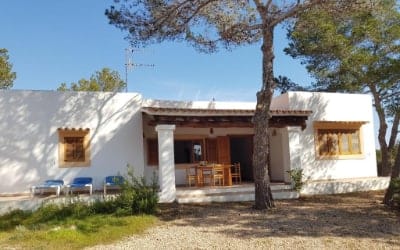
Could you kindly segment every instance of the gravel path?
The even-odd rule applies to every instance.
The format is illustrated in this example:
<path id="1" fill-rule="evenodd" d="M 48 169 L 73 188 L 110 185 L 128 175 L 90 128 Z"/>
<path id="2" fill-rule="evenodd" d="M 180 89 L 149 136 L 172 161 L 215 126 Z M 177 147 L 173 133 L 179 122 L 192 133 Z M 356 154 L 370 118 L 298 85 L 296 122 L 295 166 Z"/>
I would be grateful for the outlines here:
<path id="1" fill-rule="evenodd" d="M 385 208 L 380 204 L 381 194 L 371 193 L 357 195 L 351 195 L 316 197 L 299 200 L 276 202 L 277 207 L 265 213 L 251 209 L 251 203 L 231 203 L 196 205 L 162 205 L 159 225 L 140 235 L 132 236 L 114 244 L 96 246 L 89 249 L 295 249 L 400 249 L 400 225 L 399 214 Z"/>

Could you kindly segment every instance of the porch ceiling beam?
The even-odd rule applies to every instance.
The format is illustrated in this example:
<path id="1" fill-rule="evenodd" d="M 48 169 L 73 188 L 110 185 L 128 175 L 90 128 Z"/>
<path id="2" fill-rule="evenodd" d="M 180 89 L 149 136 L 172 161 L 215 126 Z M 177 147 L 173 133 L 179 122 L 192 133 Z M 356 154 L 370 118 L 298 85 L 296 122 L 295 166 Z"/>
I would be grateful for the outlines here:
<path id="1" fill-rule="evenodd" d="M 179 116 L 157 115 L 147 115 L 149 118 L 148 126 L 155 126 L 161 124 L 173 124 L 178 127 L 211 128 L 243 127 L 254 127 L 252 120 L 252 116 Z M 281 128 L 289 126 L 300 126 L 304 131 L 306 124 L 307 116 L 273 116 L 269 121 L 270 127 Z"/>

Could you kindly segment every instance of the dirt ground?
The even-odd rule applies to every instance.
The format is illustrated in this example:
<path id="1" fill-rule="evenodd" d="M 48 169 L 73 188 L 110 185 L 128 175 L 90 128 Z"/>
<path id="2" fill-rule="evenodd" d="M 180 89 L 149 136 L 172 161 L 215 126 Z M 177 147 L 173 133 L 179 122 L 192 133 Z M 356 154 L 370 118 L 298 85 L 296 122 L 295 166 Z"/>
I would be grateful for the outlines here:
<path id="1" fill-rule="evenodd" d="M 96 249 L 106 249 L 110 247 L 118 249 L 136 248 L 143 249 L 368 249 L 400 249 L 400 212 L 384 207 L 381 202 L 383 195 L 381 191 L 340 195 L 316 196 L 297 200 L 275 201 L 276 208 L 263 212 L 252 209 L 252 202 L 238 203 L 216 203 L 196 205 L 170 204 L 162 204 L 159 215 L 160 224 L 143 235 L 133 236 L 118 243 L 106 246 L 97 246 Z"/>

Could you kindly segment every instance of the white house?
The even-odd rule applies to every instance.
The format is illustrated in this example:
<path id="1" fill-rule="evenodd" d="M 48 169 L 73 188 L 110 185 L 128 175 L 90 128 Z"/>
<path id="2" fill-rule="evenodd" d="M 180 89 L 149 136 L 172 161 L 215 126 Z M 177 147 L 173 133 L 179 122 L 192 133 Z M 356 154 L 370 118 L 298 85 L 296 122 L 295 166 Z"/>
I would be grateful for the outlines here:
<path id="1" fill-rule="evenodd" d="M 253 180 L 252 164 L 253 138 L 254 132 L 251 120 L 256 103 L 210 102 L 186 102 L 149 100 L 136 93 L 112 93 L 3 90 L 0 94 L 0 191 L 0 195 L 12 195 L 28 192 L 30 187 L 47 179 L 63 179 L 67 184 L 75 177 L 91 177 L 95 180 L 94 189 L 101 190 L 104 176 L 125 173 L 127 164 L 133 166 L 137 175 L 143 175 L 150 178 L 155 171 L 159 177 L 161 201 L 172 201 L 176 199 L 177 188 L 186 184 L 186 168 L 202 161 L 230 163 L 240 161 L 242 181 L 250 184 Z M 271 160 L 270 177 L 272 182 L 287 183 L 291 181 L 287 171 L 295 169 L 303 169 L 305 184 L 301 192 L 305 194 L 335 193 L 361 190 L 384 189 L 388 179 L 377 178 L 371 97 L 367 95 L 354 94 L 290 92 L 274 98 L 271 108 Z"/>

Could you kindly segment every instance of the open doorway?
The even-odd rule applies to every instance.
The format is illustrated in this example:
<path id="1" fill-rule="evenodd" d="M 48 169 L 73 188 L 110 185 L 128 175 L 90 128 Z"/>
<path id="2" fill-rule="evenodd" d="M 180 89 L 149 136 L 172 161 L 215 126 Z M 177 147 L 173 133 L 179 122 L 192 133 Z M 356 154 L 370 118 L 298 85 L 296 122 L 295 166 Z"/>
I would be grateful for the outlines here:
<path id="1" fill-rule="evenodd" d="M 244 135 L 242 136 L 236 136 L 230 137 L 230 147 L 231 163 L 240 162 L 241 166 L 241 171 L 242 181 L 252 182 L 254 181 L 253 172 L 252 162 L 253 150 L 253 135 Z"/>

